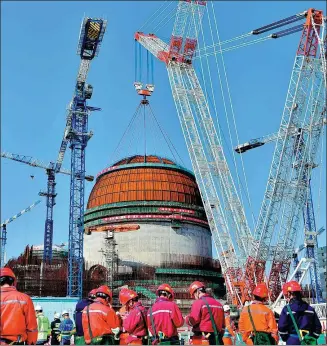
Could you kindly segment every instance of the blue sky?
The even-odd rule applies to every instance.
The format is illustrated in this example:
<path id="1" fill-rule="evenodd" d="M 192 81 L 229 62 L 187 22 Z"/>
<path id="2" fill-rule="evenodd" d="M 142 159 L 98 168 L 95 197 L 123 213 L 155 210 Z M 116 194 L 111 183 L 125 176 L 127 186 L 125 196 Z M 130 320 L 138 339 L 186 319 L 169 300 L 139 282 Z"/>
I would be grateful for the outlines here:
<path id="1" fill-rule="evenodd" d="M 99 56 L 92 63 L 87 81 L 95 87 L 90 105 L 101 107 L 103 111 L 93 113 L 89 120 L 89 128 L 95 132 L 86 149 L 86 173 L 94 175 L 109 165 L 115 149 L 138 105 L 139 99 L 134 90 L 134 34 L 163 3 L 150 1 L 74 2 L 1 2 L 1 50 L 2 54 L 1 77 L 2 88 L 1 103 L 1 150 L 31 156 L 45 162 L 56 160 L 65 125 L 66 108 L 71 99 L 80 60 L 76 53 L 80 25 L 83 15 L 108 18 L 108 25 Z M 278 131 L 295 54 L 300 37 L 300 33 L 229 52 L 224 55 L 238 129 L 240 142 Z M 267 1 L 243 2 L 215 2 L 219 31 L 221 40 L 229 39 L 275 21 L 303 11 L 310 7 L 323 8 L 324 2 L 312 1 Z M 43 170 L 2 158 L 1 163 L 1 221 L 12 216 L 38 199 L 38 191 L 46 189 L 46 176 Z M 168 134 L 187 168 L 191 167 L 169 86 L 167 73 L 163 64 L 155 61 L 154 68 L 156 90 L 151 99 L 152 108 L 162 126 Z M 43 200 L 35 209 L 8 225 L 8 237 L 7 252 L 8 257 L 19 255 L 27 244 L 42 244 L 46 206 Z M 269 171 L 274 144 L 267 145 L 243 156 L 246 170 L 254 215 L 258 216 Z M 68 241 L 69 177 L 57 175 L 57 197 L 54 212 L 54 243 Z M 316 209 L 320 203 L 320 216 L 316 218 L 318 227 L 326 224 L 325 207 L 325 178 L 326 164 L 325 159 L 323 164 L 322 195 L 318 202 L 319 176 L 320 170 L 316 170 L 313 188 Z M 170 156 L 167 147 L 159 145 L 155 149 L 149 142 L 147 151 Z M 157 35 L 168 38 L 174 22 L 170 21 Z M 70 169 L 70 151 L 67 150 L 63 167 Z M 94 184 L 86 183 L 86 200 Z M 325 244 L 325 236 L 320 236 L 320 244 Z M 229 160 L 230 147 L 225 151 Z"/>

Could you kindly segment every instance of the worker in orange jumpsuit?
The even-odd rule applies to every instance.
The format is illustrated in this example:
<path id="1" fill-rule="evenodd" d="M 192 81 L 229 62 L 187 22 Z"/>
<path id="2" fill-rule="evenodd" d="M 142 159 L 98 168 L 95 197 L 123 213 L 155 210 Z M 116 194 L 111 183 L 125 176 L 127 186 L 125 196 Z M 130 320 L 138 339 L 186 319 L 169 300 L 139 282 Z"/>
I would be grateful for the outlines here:
<path id="1" fill-rule="evenodd" d="M 21 345 L 25 344 L 32 345 L 36 344 L 38 333 L 36 316 L 33 303 L 29 296 L 16 290 L 16 279 L 15 275 L 11 269 L 6 267 L 0 269 L 1 304 L 0 333 L 0 344 L 10 344 Z"/>
<path id="2" fill-rule="evenodd" d="M 243 341 L 250 345 L 254 345 L 253 341 L 255 337 L 254 329 L 258 332 L 256 338 L 265 338 L 269 339 L 270 345 L 278 344 L 279 337 L 278 336 L 278 330 L 277 325 L 273 311 L 268 308 L 264 303 L 268 297 L 268 289 L 265 283 L 261 283 L 256 286 L 253 292 L 254 299 L 250 305 L 244 307 L 241 312 L 240 316 L 239 325 L 239 331 L 242 335 Z M 251 322 L 250 313 L 252 317 L 252 321 Z"/>
<path id="3" fill-rule="evenodd" d="M 191 297 L 195 299 L 192 305 L 190 314 L 184 319 L 189 326 L 192 326 L 193 335 L 192 340 L 193 344 L 212 345 L 223 345 L 222 335 L 223 335 L 225 328 L 225 319 L 222 304 L 219 302 L 206 292 L 206 287 L 202 282 L 196 281 L 190 285 L 189 290 Z"/>
<path id="4" fill-rule="evenodd" d="M 230 306 L 226 304 L 223 307 L 224 312 L 225 316 L 225 331 L 223 337 L 223 341 L 224 345 L 233 345 L 233 338 L 235 335 L 233 324 L 231 324 L 230 313 Z"/>
<path id="5" fill-rule="evenodd" d="M 127 313 L 123 319 L 123 328 L 127 333 L 127 337 L 123 341 L 121 336 L 121 344 L 125 344 L 134 345 L 132 344 L 140 345 L 144 344 L 147 345 L 147 321 L 146 323 L 147 315 L 146 310 L 142 303 L 138 301 L 138 296 L 136 292 L 132 290 L 126 289 L 120 290 L 119 299 L 121 304 L 126 307 Z"/>
<path id="6" fill-rule="evenodd" d="M 108 286 L 101 286 L 97 289 L 95 301 L 84 308 L 82 314 L 82 321 L 84 336 L 86 344 L 99 345 L 114 345 L 120 330 L 121 321 L 111 306 L 112 298 L 112 292 Z"/>

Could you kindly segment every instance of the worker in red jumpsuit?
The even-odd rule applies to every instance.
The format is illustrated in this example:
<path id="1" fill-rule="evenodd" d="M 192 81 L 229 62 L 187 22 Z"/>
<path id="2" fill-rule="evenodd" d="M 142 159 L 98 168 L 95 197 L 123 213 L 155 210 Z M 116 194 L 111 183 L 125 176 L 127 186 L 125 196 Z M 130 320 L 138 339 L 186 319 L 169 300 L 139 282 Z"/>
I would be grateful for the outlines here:
<path id="1" fill-rule="evenodd" d="M 127 289 L 120 290 L 119 299 L 121 304 L 126 307 L 126 311 L 127 313 L 123 319 L 123 328 L 128 334 L 128 335 L 124 342 L 131 345 L 135 344 L 138 345 L 148 345 L 147 334 L 147 321 L 146 323 L 147 315 L 146 308 L 138 301 L 139 297 L 135 291 Z"/>
<path id="2" fill-rule="evenodd" d="M 180 343 L 178 335 L 177 328 L 181 327 L 184 323 L 183 317 L 177 305 L 174 301 L 174 292 L 170 285 L 166 284 L 163 284 L 158 287 L 156 292 L 157 298 L 153 306 L 148 310 L 147 319 L 148 328 L 151 334 L 154 343 L 162 343 L 174 345 L 179 345 Z"/>
<path id="3" fill-rule="evenodd" d="M 16 279 L 15 275 L 11 269 L 6 267 L 0 269 L 1 304 L 0 333 L 0 344 L 6 344 L 23 345 L 25 344 L 32 345 L 36 344 L 38 333 L 36 316 L 33 303 L 29 296 L 16 290 Z"/>
<path id="4" fill-rule="evenodd" d="M 193 334 L 192 340 L 193 344 L 212 345 L 223 345 L 222 337 L 225 329 L 225 318 L 222 304 L 207 293 L 205 285 L 202 282 L 196 281 L 190 285 L 189 290 L 191 297 L 195 299 L 192 305 L 190 314 L 186 318 L 185 320 L 188 325 L 192 327 Z"/>
<path id="5" fill-rule="evenodd" d="M 261 340 L 265 339 L 266 344 L 273 345 L 278 344 L 279 337 L 277 331 L 277 325 L 273 311 L 269 307 L 264 304 L 268 297 L 268 289 L 265 283 L 261 283 L 256 286 L 253 292 L 254 299 L 249 306 L 244 306 L 241 312 L 239 322 L 239 331 L 241 334 L 244 342 L 249 345 L 258 344 L 254 342 L 260 338 Z"/>
<path id="6" fill-rule="evenodd" d="M 114 345 L 116 337 L 120 331 L 120 320 L 111 306 L 112 298 L 112 292 L 108 286 L 101 286 L 97 289 L 95 301 L 84 308 L 82 315 L 82 321 L 84 336 L 86 344 L 99 345 Z"/>

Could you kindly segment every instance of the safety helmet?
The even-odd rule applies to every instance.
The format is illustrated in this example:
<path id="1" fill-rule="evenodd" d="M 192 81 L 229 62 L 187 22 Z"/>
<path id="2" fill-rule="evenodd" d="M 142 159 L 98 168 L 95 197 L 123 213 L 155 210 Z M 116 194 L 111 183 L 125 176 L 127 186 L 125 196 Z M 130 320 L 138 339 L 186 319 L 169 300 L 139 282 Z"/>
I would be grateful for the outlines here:
<path id="1" fill-rule="evenodd" d="M 223 308 L 224 312 L 230 311 L 230 306 L 226 304 L 222 306 L 224 307 Z"/>
<path id="2" fill-rule="evenodd" d="M 112 299 L 112 293 L 111 289 L 107 286 L 105 285 L 103 285 L 99 287 L 96 292 L 96 296 L 99 297 L 105 298 L 103 297 L 109 297 L 111 301 Z"/>
<path id="3" fill-rule="evenodd" d="M 0 280 L 1 284 L 3 280 L 2 278 L 12 278 L 14 286 L 16 285 L 16 277 L 14 273 L 11 269 L 7 267 L 2 267 L 4 268 L 0 268 Z"/>
<path id="4" fill-rule="evenodd" d="M 69 315 L 69 312 L 67 310 L 63 310 L 62 312 L 62 316 L 67 315 Z"/>
<path id="5" fill-rule="evenodd" d="M 128 303 L 131 300 L 139 296 L 137 294 L 135 291 L 127 289 L 122 289 L 119 293 L 119 300 L 122 305 L 124 305 Z"/>
<path id="6" fill-rule="evenodd" d="M 297 281 L 291 281 L 284 284 L 282 290 L 284 295 L 287 295 L 288 292 L 301 292 L 302 290 L 301 286 L 300 285 Z"/>
<path id="7" fill-rule="evenodd" d="M 257 296 L 261 298 L 267 298 L 268 296 L 268 289 L 265 283 L 259 283 L 255 288 L 253 291 L 253 295 Z"/>
<path id="8" fill-rule="evenodd" d="M 156 293 L 156 295 L 159 296 L 160 292 L 163 291 L 164 291 L 171 294 L 171 296 L 170 300 L 173 300 L 174 298 L 174 291 L 170 285 L 168 284 L 162 284 L 157 288 Z"/>
<path id="9" fill-rule="evenodd" d="M 202 282 L 198 281 L 193 282 L 190 286 L 189 289 L 189 290 L 191 297 L 193 297 L 196 290 L 200 289 L 201 288 L 205 288 L 205 286 Z"/>
<path id="10" fill-rule="evenodd" d="M 88 298 L 93 299 L 97 298 L 96 297 L 97 289 L 92 289 L 88 294 Z"/>
<path id="11" fill-rule="evenodd" d="M 55 319 L 59 319 L 60 318 L 60 314 L 59 313 L 55 313 L 54 316 Z"/>
<path id="12" fill-rule="evenodd" d="M 36 305 L 35 307 L 35 311 L 43 311 L 43 309 L 41 305 Z"/>

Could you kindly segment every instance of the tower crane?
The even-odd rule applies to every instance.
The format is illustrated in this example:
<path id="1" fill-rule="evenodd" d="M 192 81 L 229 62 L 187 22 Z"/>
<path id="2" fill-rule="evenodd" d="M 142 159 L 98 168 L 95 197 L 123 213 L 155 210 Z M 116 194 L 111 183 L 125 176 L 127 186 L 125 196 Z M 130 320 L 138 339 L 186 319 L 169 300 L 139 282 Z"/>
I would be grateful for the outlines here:
<path id="1" fill-rule="evenodd" d="M 84 190 L 85 168 L 85 150 L 88 141 L 93 135 L 92 131 L 88 132 L 88 117 L 92 111 L 98 111 L 102 109 L 87 105 L 87 100 L 92 97 L 93 89 L 91 85 L 86 83 L 87 76 L 90 66 L 91 61 L 98 55 L 101 44 L 106 28 L 107 22 L 106 20 L 87 17 L 83 19 L 81 26 L 77 52 L 81 59 L 76 81 L 73 97 L 69 105 L 66 125 L 55 168 L 55 173 L 60 170 L 68 143 L 70 144 L 71 154 L 71 167 L 70 196 L 69 227 L 69 238 L 68 273 L 67 296 L 73 296 L 82 297 L 83 271 L 83 244 L 84 222 Z"/>
<path id="2" fill-rule="evenodd" d="M 0 261 L 1 259 L 0 266 L 1 267 L 3 267 L 5 263 L 4 264 L 5 248 L 7 240 L 7 225 L 11 222 L 15 220 L 25 213 L 31 210 L 32 209 L 42 201 L 38 200 L 37 201 L 25 209 L 24 209 L 15 215 L 10 218 L 6 220 L 1 223 L 2 230 L 1 239 L 1 254 Z"/>
<path id="3" fill-rule="evenodd" d="M 225 279 L 227 290 L 234 302 L 242 303 L 251 293 L 256 282 L 263 282 L 267 258 L 271 252 L 271 244 L 282 203 L 287 204 L 286 217 L 282 220 L 280 236 L 274 251 L 274 263 L 270 277 L 274 277 L 277 272 L 277 264 L 283 262 L 287 268 L 290 247 L 287 242 L 289 230 L 295 235 L 297 228 L 298 214 L 303 204 L 304 198 L 303 177 L 303 161 L 311 166 L 316 150 L 315 143 L 307 148 L 308 138 L 307 133 L 303 133 L 305 148 L 301 156 L 296 153 L 296 163 L 291 158 L 296 148 L 294 137 L 285 135 L 290 128 L 301 128 L 306 125 L 304 122 L 305 106 L 309 84 L 314 79 L 309 99 L 310 107 L 310 124 L 319 123 L 323 112 L 323 90 L 321 61 L 317 57 L 320 28 L 322 21 L 322 11 L 311 9 L 302 13 L 254 30 L 251 34 L 258 35 L 305 18 L 305 24 L 283 30 L 272 34 L 271 38 L 278 38 L 302 30 L 302 36 L 296 57 L 278 139 L 267 190 L 256 229 L 253 235 L 249 229 L 241 203 L 223 152 L 222 141 L 215 128 L 208 105 L 192 64 L 197 48 L 197 38 L 207 1 L 195 0 L 179 0 L 174 25 L 169 45 L 154 34 L 146 34 L 142 32 L 135 32 L 134 39 L 166 65 L 172 92 L 183 133 L 186 142 L 217 252 Z M 316 130 L 313 143 L 320 137 L 320 130 Z M 294 165 L 291 183 L 287 173 L 292 170 L 292 162 Z M 238 292 L 242 294 L 242 302 L 239 298 Z M 281 274 L 285 277 L 286 270 Z"/>
<path id="4" fill-rule="evenodd" d="M 43 261 L 46 263 L 51 263 L 52 259 L 53 228 L 53 208 L 55 204 L 55 198 L 57 195 L 55 189 L 56 184 L 55 181 L 55 163 L 51 162 L 47 164 L 43 162 L 32 157 L 23 155 L 6 152 L 2 152 L 1 157 L 9 159 L 26 164 L 33 167 L 41 168 L 45 170 L 48 178 L 47 181 L 47 191 L 42 191 L 38 194 L 41 196 L 45 196 L 47 209 L 46 215 L 44 237 L 44 244 Z M 57 173 L 68 175 L 72 175 L 70 171 L 61 167 Z M 89 181 L 93 181 L 94 177 L 90 175 L 85 176 L 85 180 Z"/>

